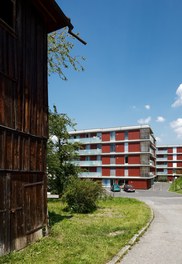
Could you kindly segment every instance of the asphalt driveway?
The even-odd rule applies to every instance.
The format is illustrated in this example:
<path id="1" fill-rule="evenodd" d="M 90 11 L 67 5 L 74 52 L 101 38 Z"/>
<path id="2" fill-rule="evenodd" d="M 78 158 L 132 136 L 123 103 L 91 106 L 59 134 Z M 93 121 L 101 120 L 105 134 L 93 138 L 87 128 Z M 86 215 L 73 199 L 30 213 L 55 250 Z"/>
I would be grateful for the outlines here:
<path id="1" fill-rule="evenodd" d="M 169 192 L 168 193 L 169 183 L 155 183 L 153 187 L 149 190 L 144 191 L 138 190 L 134 193 L 129 194 L 122 191 L 118 194 L 113 194 L 116 196 L 134 197 L 145 202 L 153 209 L 154 215 L 154 219 L 149 228 L 146 232 L 134 246 L 128 252 L 119 263 L 126 264 L 182 264 L 182 195 L 177 194 Z"/>

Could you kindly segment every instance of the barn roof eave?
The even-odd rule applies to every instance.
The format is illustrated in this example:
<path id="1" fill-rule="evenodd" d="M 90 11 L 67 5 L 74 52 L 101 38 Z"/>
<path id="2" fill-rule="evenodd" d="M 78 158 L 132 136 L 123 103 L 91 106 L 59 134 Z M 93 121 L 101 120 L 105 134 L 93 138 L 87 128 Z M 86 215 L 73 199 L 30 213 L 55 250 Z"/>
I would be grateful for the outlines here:
<path id="1" fill-rule="evenodd" d="M 73 27 L 70 20 L 63 12 L 56 2 L 55 0 L 32 0 L 33 3 L 39 11 L 43 16 L 47 27 L 47 33 L 50 33 L 59 29 L 63 28 L 67 26 L 70 28 L 74 28 Z"/>

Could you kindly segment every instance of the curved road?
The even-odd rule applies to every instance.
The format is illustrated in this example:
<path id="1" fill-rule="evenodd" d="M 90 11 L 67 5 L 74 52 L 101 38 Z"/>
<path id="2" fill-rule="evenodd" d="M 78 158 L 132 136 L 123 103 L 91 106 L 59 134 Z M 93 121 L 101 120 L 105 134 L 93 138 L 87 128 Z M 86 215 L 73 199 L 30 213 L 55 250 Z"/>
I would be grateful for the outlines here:
<path id="1" fill-rule="evenodd" d="M 144 191 L 138 190 L 134 193 L 129 194 L 122 191 L 119 195 L 129 197 L 134 197 L 145 202 L 153 209 L 155 217 L 149 228 L 146 232 L 134 246 L 128 252 L 119 263 L 124 264 L 182 264 L 182 195 L 177 194 L 173 193 L 167 191 L 169 187 L 169 183 L 155 183 L 153 187 L 149 190 Z"/>

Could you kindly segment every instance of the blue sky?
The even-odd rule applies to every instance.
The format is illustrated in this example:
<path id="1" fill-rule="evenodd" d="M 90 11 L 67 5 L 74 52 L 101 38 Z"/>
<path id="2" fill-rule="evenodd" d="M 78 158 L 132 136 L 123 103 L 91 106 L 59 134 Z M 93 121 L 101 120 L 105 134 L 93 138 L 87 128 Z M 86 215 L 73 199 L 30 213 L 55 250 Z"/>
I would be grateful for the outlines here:
<path id="1" fill-rule="evenodd" d="M 159 145 L 168 144 L 182 144 L 182 38 L 182 20 L 181 16 L 182 0 L 91 0 L 57 0 L 64 13 L 71 18 L 75 33 L 79 32 L 81 37 L 89 44 L 85 46 L 73 39 L 75 45 L 72 55 L 83 56 L 87 59 L 83 64 L 85 72 L 76 72 L 72 69 L 64 70 L 69 81 L 62 81 L 57 75 L 52 75 L 49 79 L 49 107 L 56 105 L 59 112 L 65 113 L 77 122 L 77 129 L 105 128 L 110 127 L 139 125 L 140 124 L 150 124 Z"/>

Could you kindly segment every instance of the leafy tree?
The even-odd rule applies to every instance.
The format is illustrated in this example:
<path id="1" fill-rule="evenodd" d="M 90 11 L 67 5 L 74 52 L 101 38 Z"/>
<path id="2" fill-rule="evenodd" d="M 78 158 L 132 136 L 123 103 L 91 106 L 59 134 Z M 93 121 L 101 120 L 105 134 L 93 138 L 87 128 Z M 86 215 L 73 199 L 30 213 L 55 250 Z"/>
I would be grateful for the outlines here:
<path id="1" fill-rule="evenodd" d="M 82 180 L 78 178 L 70 178 L 70 180 L 65 190 L 64 194 L 62 198 L 67 204 L 68 205 L 68 209 L 76 213 L 89 213 L 94 211 L 97 207 L 97 200 L 104 194 L 103 189 L 101 185 L 100 185 L 96 182 L 86 179 L 87 180 Z"/>
<path id="2" fill-rule="evenodd" d="M 56 106 L 53 107 L 53 113 L 50 109 L 49 114 L 49 137 L 47 147 L 47 158 L 48 180 L 48 186 L 49 190 L 57 194 L 62 194 L 65 187 L 70 176 L 77 176 L 80 170 L 78 167 L 71 163 L 71 161 L 77 158 L 77 151 L 80 147 L 80 144 L 76 143 L 70 143 L 69 140 L 70 136 L 69 135 L 68 128 L 74 129 L 76 124 L 65 114 L 59 114 L 57 111 Z"/>
<path id="3" fill-rule="evenodd" d="M 63 69 L 69 68 L 71 66 L 74 70 L 79 71 L 84 71 L 84 69 L 81 63 L 86 59 L 82 56 L 72 56 L 71 53 L 72 49 L 73 50 L 74 46 L 73 42 L 69 41 L 69 39 L 74 39 L 66 32 L 66 28 L 61 31 L 56 31 L 48 35 L 48 69 L 49 75 L 52 73 L 57 73 L 63 80 L 67 80 L 67 79 L 63 71 Z"/>

